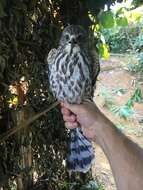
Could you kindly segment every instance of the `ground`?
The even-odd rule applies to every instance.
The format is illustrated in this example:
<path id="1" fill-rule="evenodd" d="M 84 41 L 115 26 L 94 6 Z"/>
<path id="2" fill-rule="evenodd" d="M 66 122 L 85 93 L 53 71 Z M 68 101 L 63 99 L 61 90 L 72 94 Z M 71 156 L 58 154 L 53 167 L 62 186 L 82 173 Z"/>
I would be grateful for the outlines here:
<path id="1" fill-rule="evenodd" d="M 94 100 L 98 106 L 105 115 L 128 136 L 136 142 L 143 148 L 143 103 L 134 103 L 134 114 L 128 119 L 124 119 L 113 113 L 107 108 L 108 100 L 110 99 L 118 106 L 125 105 L 130 98 L 134 93 L 138 84 L 140 86 L 143 93 L 143 81 L 139 78 L 138 74 L 134 74 L 126 70 L 128 62 L 131 61 L 131 59 L 129 56 L 124 55 L 112 55 L 108 61 L 102 61 L 101 66 L 101 71 L 99 76 L 99 80 L 97 83 L 97 87 L 95 91 L 95 95 Z M 93 175 L 97 177 L 98 181 L 104 186 L 105 190 L 116 190 L 116 188 L 111 169 L 109 163 L 100 147 L 97 145 L 95 145 L 95 158 L 96 156 L 95 162 L 93 165 Z M 125 91 L 124 93 L 120 93 L 120 89 L 124 89 Z M 133 62 L 136 60 L 132 58 Z"/>

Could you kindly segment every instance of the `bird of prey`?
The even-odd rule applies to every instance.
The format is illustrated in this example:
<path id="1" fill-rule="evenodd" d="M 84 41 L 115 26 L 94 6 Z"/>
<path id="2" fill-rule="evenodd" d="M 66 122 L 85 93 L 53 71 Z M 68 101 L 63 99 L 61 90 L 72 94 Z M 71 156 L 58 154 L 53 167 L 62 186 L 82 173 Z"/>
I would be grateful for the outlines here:
<path id="1" fill-rule="evenodd" d="M 87 100 L 92 100 L 93 94 L 93 88 L 96 82 L 97 77 L 100 70 L 99 62 L 95 61 L 89 47 L 88 33 L 84 30 L 82 26 L 76 25 L 71 25 L 66 27 L 63 31 L 60 39 L 59 44 L 57 49 L 52 49 L 49 53 L 47 59 L 48 64 L 49 76 L 50 87 L 52 91 L 54 96 L 60 101 L 65 102 L 72 104 L 79 104 Z M 70 131 L 70 136 L 71 136 L 70 140 L 69 151 L 67 159 L 67 164 L 68 168 L 72 171 L 77 171 L 85 173 L 90 169 L 92 161 L 94 157 L 93 147 L 90 141 L 84 136 L 80 127 Z"/>

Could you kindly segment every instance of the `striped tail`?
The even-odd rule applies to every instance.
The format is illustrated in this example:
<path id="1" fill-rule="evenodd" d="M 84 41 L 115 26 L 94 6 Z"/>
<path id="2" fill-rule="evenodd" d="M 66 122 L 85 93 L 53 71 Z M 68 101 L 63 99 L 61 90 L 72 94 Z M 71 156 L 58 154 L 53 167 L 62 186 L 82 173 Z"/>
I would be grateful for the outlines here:
<path id="1" fill-rule="evenodd" d="M 72 130 L 71 131 L 71 140 L 69 149 L 69 154 L 67 160 L 67 166 L 69 170 L 73 171 L 77 171 L 85 173 L 91 168 L 92 161 L 94 158 L 94 154 L 92 145 L 90 141 L 84 136 L 79 128 L 77 128 Z"/>

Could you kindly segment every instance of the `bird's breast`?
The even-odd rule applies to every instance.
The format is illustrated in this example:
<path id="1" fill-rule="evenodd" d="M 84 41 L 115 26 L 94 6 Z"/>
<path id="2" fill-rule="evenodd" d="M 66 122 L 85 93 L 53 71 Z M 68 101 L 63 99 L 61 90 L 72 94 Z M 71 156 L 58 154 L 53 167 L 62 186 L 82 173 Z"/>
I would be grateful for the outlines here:
<path id="1" fill-rule="evenodd" d="M 53 66 L 53 69 L 51 73 L 50 82 L 52 90 L 58 100 L 62 101 L 66 101 L 70 103 L 81 103 L 85 96 L 90 96 L 92 87 L 91 84 L 91 79 L 90 75 L 89 62 L 86 56 L 83 52 L 79 51 L 76 51 L 76 47 L 75 49 L 73 48 L 71 53 L 62 51 L 64 52 L 59 53 L 55 60 L 55 62 Z"/>

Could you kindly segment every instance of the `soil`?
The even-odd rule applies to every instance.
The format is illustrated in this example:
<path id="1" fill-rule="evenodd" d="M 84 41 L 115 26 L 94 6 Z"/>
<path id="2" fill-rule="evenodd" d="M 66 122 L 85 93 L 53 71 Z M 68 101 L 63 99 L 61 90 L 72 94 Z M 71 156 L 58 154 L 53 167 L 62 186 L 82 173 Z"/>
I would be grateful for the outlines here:
<path id="1" fill-rule="evenodd" d="M 106 89 L 110 96 L 111 101 L 113 101 L 115 105 L 120 106 L 125 105 L 130 98 L 134 93 L 137 86 L 139 84 L 143 93 L 143 81 L 138 79 L 138 74 L 133 74 L 126 70 L 127 64 L 130 60 L 129 56 L 119 55 L 112 55 L 108 61 L 101 61 L 101 70 L 97 84 L 94 100 L 100 109 L 116 126 L 120 126 L 121 130 L 130 138 L 137 143 L 143 148 L 143 103 L 134 103 L 134 113 L 132 117 L 128 119 L 124 119 L 113 113 L 108 109 L 106 105 L 107 103 L 108 97 L 102 96 L 102 89 Z M 95 145 L 95 162 L 92 169 L 93 170 L 93 174 L 103 186 L 105 190 L 116 190 L 114 179 L 112 173 L 109 163 L 106 157 L 101 149 L 98 145 Z M 116 89 L 125 89 L 125 93 L 121 93 Z"/>

